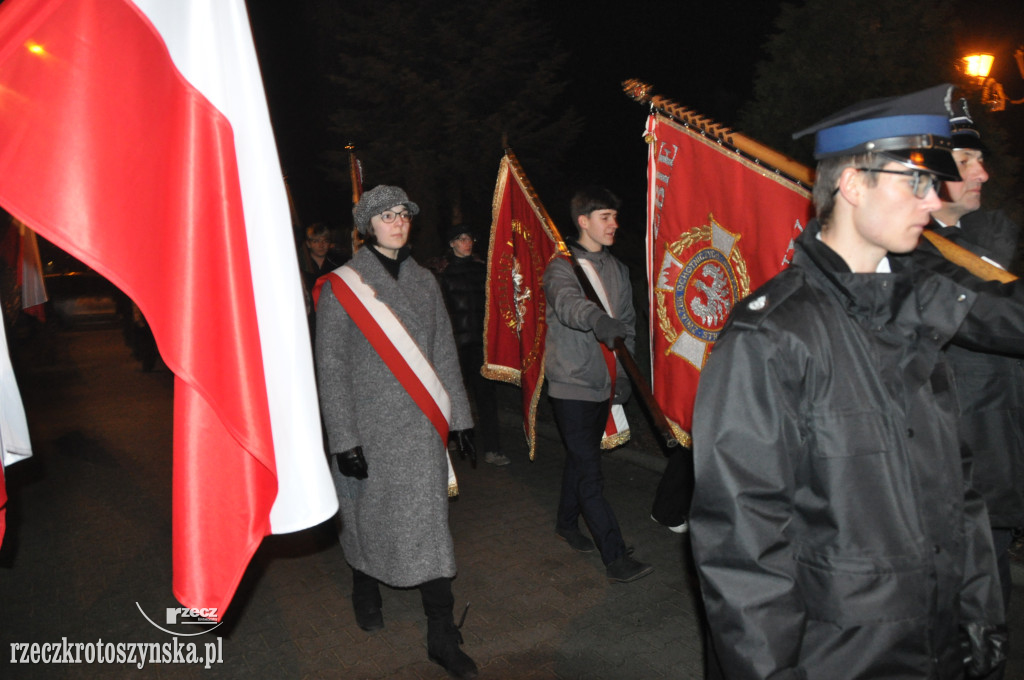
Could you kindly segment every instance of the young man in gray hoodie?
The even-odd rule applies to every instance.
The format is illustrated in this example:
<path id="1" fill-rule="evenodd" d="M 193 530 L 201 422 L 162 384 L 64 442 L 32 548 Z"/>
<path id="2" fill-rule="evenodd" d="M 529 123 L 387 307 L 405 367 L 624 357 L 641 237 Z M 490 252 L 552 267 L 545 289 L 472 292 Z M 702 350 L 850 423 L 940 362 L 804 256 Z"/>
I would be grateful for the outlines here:
<path id="1" fill-rule="evenodd" d="M 556 534 L 581 553 L 599 549 L 610 582 L 629 582 L 650 574 L 654 567 L 632 558 L 628 553 L 614 512 L 604 496 L 600 445 L 612 402 L 621 404 L 629 397 L 629 381 L 620 364 L 608 353 L 620 337 L 632 352 L 635 341 L 635 312 L 627 267 L 606 249 L 613 244 L 617 228 L 618 197 L 600 186 L 578 190 L 571 202 L 572 219 L 578 228 L 578 238 L 571 246 L 582 267 L 592 268 L 610 306 L 610 314 L 587 298 L 569 260 L 563 257 L 554 258 L 544 274 L 547 327 L 545 370 L 553 412 L 567 452 L 556 523 Z M 593 540 L 586 537 L 578 526 L 581 514 Z M 615 366 L 614 376 L 608 367 Z"/>

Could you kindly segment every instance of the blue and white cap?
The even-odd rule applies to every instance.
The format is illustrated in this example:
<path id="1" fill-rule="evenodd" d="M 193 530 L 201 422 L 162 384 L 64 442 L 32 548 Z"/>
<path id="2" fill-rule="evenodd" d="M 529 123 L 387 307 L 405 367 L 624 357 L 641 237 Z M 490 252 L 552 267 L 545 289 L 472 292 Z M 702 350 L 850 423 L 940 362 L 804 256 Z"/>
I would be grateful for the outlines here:
<path id="1" fill-rule="evenodd" d="M 944 84 L 913 93 L 894 97 L 871 99 L 844 109 L 793 135 L 793 139 L 815 133 L 815 159 L 820 160 L 835 157 L 872 153 L 880 153 L 909 168 L 931 173 L 943 180 L 960 181 L 960 176 L 950 152 L 953 148 L 950 121 L 952 114 L 951 99 L 952 85 Z"/>

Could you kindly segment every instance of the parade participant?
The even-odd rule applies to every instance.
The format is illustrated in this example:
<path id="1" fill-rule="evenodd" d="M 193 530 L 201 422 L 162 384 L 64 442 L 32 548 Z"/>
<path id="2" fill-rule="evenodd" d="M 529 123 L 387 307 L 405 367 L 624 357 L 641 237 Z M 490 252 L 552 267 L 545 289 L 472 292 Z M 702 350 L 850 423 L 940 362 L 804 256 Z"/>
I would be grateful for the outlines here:
<path id="1" fill-rule="evenodd" d="M 343 260 L 337 253 L 333 252 L 331 234 L 329 227 L 322 223 L 315 223 L 306 228 L 306 235 L 304 255 L 300 263 L 307 289 L 311 291 L 315 285 L 316 280 L 321 276 L 334 270 L 342 264 Z"/>
<path id="2" fill-rule="evenodd" d="M 320 402 L 329 442 L 332 474 L 339 499 L 340 542 L 353 574 L 353 605 L 358 626 L 369 632 L 383 627 L 379 581 L 396 588 L 418 587 L 428 621 L 428 656 L 458 678 L 477 677 L 476 663 L 459 648 L 463 638 L 454 623 L 451 581 L 457 572 L 448 520 L 448 463 L 445 445 L 449 427 L 463 437 L 472 424 L 447 313 L 435 277 L 410 258 L 407 243 L 412 219 L 420 210 L 399 187 L 382 185 L 364 193 L 353 211 L 356 225 L 367 242 L 346 265 L 326 276 L 317 301 L 316 358 Z"/>
<path id="3" fill-rule="evenodd" d="M 547 308 L 545 370 L 554 417 L 567 450 L 556 522 L 556 533 L 578 552 L 593 551 L 595 541 L 605 567 L 608 579 L 614 582 L 630 582 L 652 573 L 654 567 L 635 559 L 628 553 L 614 512 L 604 496 L 600 445 L 612 401 L 623 404 L 631 390 L 626 374 L 614 359 L 615 375 L 611 375 L 603 346 L 611 348 L 619 337 L 632 352 L 635 339 L 635 313 L 627 267 L 606 249 L 615 242 L 619 199 L 605 188 L 591 187 L 577 192 L 571 200 L 571 216 L 578 229 L 578 239 L 571 247 L 582 266 L 590 267 L 595 275 L 594 288 L 602 287 L 610 306 L 609 313 L 587 298 L 570 262 L 564 256 L 551 260 L 543 277 Z M 581 514 L 594 541 L 586 537 L 578 527 Z"/>
<path id="4" fill-rule="evenodd" d="M 983 502 L 969 486 L 970 456 L 959 448 L 954 389 L 942 348 L 953 338 L 1009 351 L 1019 345 L 1024 327 L 1024 307 L 1003 286 L 950 278 L 920 267 L 917 258 L 893 255 L 913 251 L 939 200 L 935 190 L 941 180 L 960 181 L 951 153 L 947 85 L 904 96 L 873 100 L 850 107 L 795 135 L 815 133 L 818 164 L 813 197 L 817 216 L 798 239 L 793 264 L 736 306 L 702 372 L 694 412 L 695 491 L 689 523 L 715 661 L 729 680 L 776 678 L 833 679 L 921 678 L 944 680 L 982 676 L 1004 660 L 1005 627 L 988 519 Z"/>
<path id="5" fill-rule="evenodd" d="M 478 422 L 479 447 L 483 450 L 485 462 L 498 466 L 509 465 L 510 459 L 499 451 L 499 427 L 495 383 L 482 376 L 480 370 L 484 363 L 483 346 L 486 299 L 487 266 L 485 261 L 473 254 L 475 240 L 471 228 L 464 225 L 455 225 L 447 231 L 449 251 L 433 265 L 433 269 L 438 273 L 444 298 L 449 312 L 465 385 L 472 396 Z"/>
<path id="6" fill-rule="evenodd" d="M 998 563 L 1005 612 L 1008 612 L 1013 588 L 1009 550 L 1014 541 L 1014 530 L 1024 525 L 1024 369 L 1019 358 L 975 351 L 954 345 L 948 350 L 948 358 L 954 374 L 959 402 L 961 440 L 973 455 L 973 485 L 986 501 Z M 985 165 L 985 148 L 969 114 L 965 101 L 960 100 L 960 109 L 950 122 L 953 127 L 953 153 L 962 181 L 944 183 L 940 192 L 942 207 L 932 213 L 932 228 L 939 234 L 1003 269 L 1008 269 L 1015 255 L 1020 229 L 1001 211 L 981 211 L 982 190 L 989 177 Z M 989 680 L 998 680 L 1004 676 L 1001 667 Z"/>

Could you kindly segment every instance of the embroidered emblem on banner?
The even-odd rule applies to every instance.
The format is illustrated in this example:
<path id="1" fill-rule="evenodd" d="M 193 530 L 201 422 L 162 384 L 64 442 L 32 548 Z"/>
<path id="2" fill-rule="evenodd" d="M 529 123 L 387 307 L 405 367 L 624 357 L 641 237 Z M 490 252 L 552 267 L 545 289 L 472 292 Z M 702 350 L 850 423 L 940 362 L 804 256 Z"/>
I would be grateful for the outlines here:
<path id="1" fill-rule="evenodd" d="M 521 338 L 522 332 L 531 304 L 537 305 L 536 318 L 543 319 L 546 312 L 543 296 L 536 294 L 529 284 L 531 280 L 537 282 L 542 280 L 547 261 L 537 244 L 533 233 L 524 227 L 520 220 L 512 220 L 511 225 L 512 240 L 507 243 L 508 249 L 497 259 L 493 273 L 497 278 L 493 290 L 501 320 L 530 349 L 523 355 L 521 370 L 525 372 L 540 358 L 540 345 L 543 339 L 543 324 L 537 324 L 537 331 L 534 338 Z M 517 238 L 522 240 L 528 253 L 528 262 L 522 262 L 516 257 L 514 243 Z M 524 266 L 533 268 L 532 276 L 528 280 L 523 271 Z"/>
<path id="2" fill-rule="evenodd" d="M 679 357 L 701 371 L 710 347 L 716 340 L 735 302 L 750 293 L 750 282 L 746 263 L 737 245 L 740 235 L 727 230 L 709 214 L 709 224 L 697 226 L 682 234 L 679 240 L 666 245 L 655 288 L 659 328 L 668 345 L 665 354 Z"/>

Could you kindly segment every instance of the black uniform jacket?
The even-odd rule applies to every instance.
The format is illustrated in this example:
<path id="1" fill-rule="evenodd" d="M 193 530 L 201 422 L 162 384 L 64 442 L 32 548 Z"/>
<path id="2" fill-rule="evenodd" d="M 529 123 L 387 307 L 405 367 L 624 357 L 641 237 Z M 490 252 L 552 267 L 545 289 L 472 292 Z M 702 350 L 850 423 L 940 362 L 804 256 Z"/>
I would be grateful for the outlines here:
<path id="1" fill-rule="evenodd" d="M 1024 297 L 1010 297 L 1014 286 L 979 285 L 980 293 L 921 267 L 909 257 L 891 257 L 893 274 L 852 274 L 838 255 L 815 238 L 819 228 L 813 220 L 798 241 L 794 264 L 737 305 L 701 374 L 693 425 L 696 486 L 690 520 L 693 545 L 714 646 L 729 680 L 755 678 L 862 679 L 961 678 L 966 656 L 978 669 L 1001 661 L 1005 637 L 996 566 L 983 501 L 969 488 L 970 464 L 959 450 L 952 379 L 942 350 L 954 335 L 989 347 L 1016 348 L 1024 337 Z"/>
<path id="2" fill-rule="evenodd" d="M 963 444 L 971 450 L 973 461 L 973 485 L 985 500 L 992 526 L 1006 528 L 1024 526 L 1024 358 L 972 351 L 953 344 L 949 347 L 948 358 L 955 377 L 959 402 L 961 436 Z M 1009 269 L 1015 255 L 1020 229 L 1000 211 L 977 211 L 963 217 L 960 227 L 934 226 L 937 233 L 980 256 L 986 257 Z"/>

